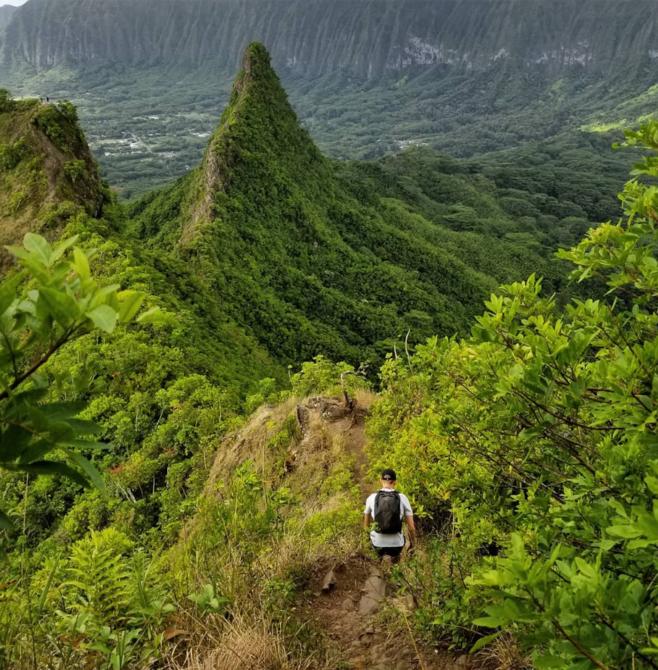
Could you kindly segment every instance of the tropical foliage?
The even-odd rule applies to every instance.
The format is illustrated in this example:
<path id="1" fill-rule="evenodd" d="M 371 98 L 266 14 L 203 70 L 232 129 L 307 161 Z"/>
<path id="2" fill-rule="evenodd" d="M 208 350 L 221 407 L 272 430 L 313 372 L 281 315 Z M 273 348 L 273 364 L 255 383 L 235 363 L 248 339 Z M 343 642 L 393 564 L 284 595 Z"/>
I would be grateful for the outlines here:
<path id="1" fill-rule="evenodd" d="M 655 313 L 658 295 L 658 238 L 656 160 L 653 156 L 643 161 L 621 195 L 625 219 L 593 229 L 576 247 L 559 255 L 574 264 L 573 280 L 591 284 L 589 298 L 573 300 L 563 308 L 541 292 L 541 281 L 535 278 L 505 286 L 487 302 L 487 312 L 476 321 L 470 339 L 428 341 L 409 362 L 391 360 L 382 369 L 383 396 L 371 425 L 377 457 L 395 464 L 422 509 L 434 536 L 427 554 L 419 560 L 433 576 L 424 595 L 426 622 L 466 642 L 486 633 L 480 645 L 510 631 L 531 654 L 536 668 L 654 667 L 658 646 L 656 571 L 658 464 L 656 429 L 658 394 L 658 319 Z M 628 143 L 655 148 L 656 122 L 628 135 Z"/>
<path id="2" fill-rule="evenodd" d="M 656 426 L 658 387 L 658 218 L 658 122 L 627 134 L 627 145 L 652 150 L 621 194 L 622 221 L 599 225 L 556 261 L 549 252 L 574 242 L 591 221 L 616 209 L 598 176 L 575 176 L 578 154 L 569 154 L 570 166 L 550 169 L 528 154 L 515 166 L 505 154 L 476 166 L 420 150 L 377 162 L 338 165 L 323 157 L 298 125 L 263 49 L 255 46 L 202 166 L 171 186 L 125 208 L 102 188 L 100 209 L 82 207 L 89 184 L 99 184 L 71 108 L 0 98 L 0 198 L 10 199 L 27 174 L 34 190 L 19 191 L 22 222 L 41 211 L 34 225 L 58 244 L 30 232 L 0 287 L 0 486 L 3 512 L 0 602 L 0 665 L 19 668 L 99 668 L 194 667 L 196 653 L 214 643 L 217 662 L 229 663 L 236 638 L 264 640 L 256 657 L 263 667 L 308 668 L 308 658 L 326 661 L 318 631 L 310 630 L 293 608 L 317 566 L 339 562 L 359 550 L 359 454 L 342 433 L 304 423 L 298 400 L 319 394 L 370 398 L 379 366 L 380 395 L 369 421 L 371 466 L 394 466 L 419 515 L 423 540 L 414 558 L 393 576 L 420 603 L 414 621 L 427 637 L 467 648 L 514 642 L 520 658 L 544 668 L 654 667 L 658 651 L 656 564 L 658 485 Z M 57 144 L 67 160 L 52 163 L 66 183 L 65 201 L 52 196 L 57 217 L 40 209 L 48 182 L 47 161 L 35 159 L 35 138 Z M 482 298 L 503 281 L 480 316 Z"/>

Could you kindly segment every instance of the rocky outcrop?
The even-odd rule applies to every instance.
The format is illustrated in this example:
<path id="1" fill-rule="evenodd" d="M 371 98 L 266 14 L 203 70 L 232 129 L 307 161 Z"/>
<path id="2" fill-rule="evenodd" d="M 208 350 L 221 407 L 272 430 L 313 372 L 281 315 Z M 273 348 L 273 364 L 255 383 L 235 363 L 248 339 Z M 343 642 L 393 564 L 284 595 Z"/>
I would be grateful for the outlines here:
<path id="1" fill-rule="evenodd" d="M 468 71 L 506 64 L 559 71 L 570 67 L 641 74 L 658 56 L 658 6 L 651 0 L 399 0 L 163 0 L 154 3 L 147 0 L 32 0 L 13 13 L 4 44 L 4 61 L 44 69 L 62 64 L 93 67 L 111 62 L 135 66 L 174 65 L 189 66 L 211 65 L 233 72 L 239 64 L 236 56 L 253 40 L 261 41 L 270 49 L 275 67 L 306 77 L 316 77 L 332 73 L 369 80 L 411 68 L 458 68 Z"/>

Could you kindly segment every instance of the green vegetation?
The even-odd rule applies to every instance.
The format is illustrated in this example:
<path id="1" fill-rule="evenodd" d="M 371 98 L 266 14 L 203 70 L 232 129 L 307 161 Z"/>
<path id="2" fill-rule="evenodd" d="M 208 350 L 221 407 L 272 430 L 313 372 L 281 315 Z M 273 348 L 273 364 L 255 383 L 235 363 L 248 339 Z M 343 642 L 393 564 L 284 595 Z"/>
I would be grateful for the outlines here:
<path id="1" fill-rule="evenodd" d="M 29 475 L 60 474 L 84 485 L 90 480 L 100 484 L 100 474 L 82 454 L 99 445 L 84 437 L 96 432 L 95 425 L 77 419 L 81 409 L 75 402 L 48 402 L 49 386 L 61 386 L 63 379 L 57 375 L 49 382 L 40 377 L 42 369 L 60 349 L 95 328 L 111 334 L 118 323 L 126 323 L 134 318 L 142 305 L 143 294 L 128 290 L 119 292 L 117 286 L 100 287 L 90 274 L 88 258 L 80 248 L 74 248 L 72 260 L 65 257 L 66 252 L 75 242 L 75 238 L 63 241 L 53 249 L 41 236 L 27 233 L 24 248 L 10 248 L 33 281 L 29 291 L 16 295 L 23 278 L 20 273 L 4 283 L 0 292 L 0 333 L 3 343 L 0 365 L 0 421 L 1 429 L 0 468 Z M 11 528 L 8 516 L 0 509 L 0 523 L 6 530 Z M 59 461 L 49 457 L 54 453 L 63 455 Z"/>
<path id="2" fill-rule="evenodd" d="M 211 291 L 220 296 L 232 319 L 248 328 L 276 360 L 292 365 L 322 353 L 333 359 L 370 364 L 371 375 L 387 353 L 408 334 L 411 346 L 435 333 L 465 332 L 487 294 L 502 281 L 518 279 L 540 270 L 553 290 L 564 287 L 565 270 L 547 258 L 559 246 L 572 243 L 604 211 L 615 214 L 615 201 L 596 198 L 591 185 L 577 197 L 567 183 L 568 169 L 543 177 L 537 163 L 504 169 L 471 165 L 419 149 L 375 163 L 333 163 L 320 154 L 298 122 L 266 54 L 255 49 L 248 53 L 229 105 L 207 151 L 202 166 L 176 183 L 137 202 L 128 210 L 133 232 L 154 249 L 168 248 L 197 267 Z"/>
<path id="3" fill-rule="evenodd" d="M 573 300 L 561 310 L 535 277 L 505 286 L 487 302 L 487 312 L 476 320 L 471 337 L 463 340 L 429 340 L 409 362 L 390 360 L 382 370 L 383 395 L 370 424 L 375 459 L 398 468 L 431 529 L 426 550 L 408 570 L 417 595 L 424 603 L 419 616 L 434 634 L 447 634 L 462 644 L 478 641 L 477 648 L 510 633 L 537 668 L 654 667 L 658 629 L 654 580 L 656 567 L 656 371 L 658 367 L 657 270 L 656 187 L 640 181 L 657 177 L 655 158 L 647 158 L 622 193 L 625 221 L 596 228 L 571 250 L 559 254 L 576 266 L 572 278 L 590 284 L 587 299 Z M 654 136 L 658 126 L 653 122 L 627 137 L 629 144 L 658 149 Z"/>
<path id="4" fill-rule="evenodd" d="M 25 233 L 38 231 L 52 240 L 60 234 L 67 223 L 84 214 L 98 217 L 111 198 L 102 185 L 85 139 L 79 127 L 75 108 L 70 103 L 46 104 L 36 100 L 15 101 L 5 91 L 0 107 L 0 244 L 5 245 L 21 240 Z M 0 268 L 5 269 L 11 261 L 3 249 L 0 255 Z"/>
<path id="5" fill-rule="evenodd" d="M 380 393 L 368 422 L 370 465 L 395 467 L 421 518 L 422 541 L 414 557 L 392 576 L 419 604 L 412 622 L 427 640 L 499 652 L 503 645 L 539 668 L 653 668 L 657 645 L 655 555 L 657 328 L 656 157 L 646 157 L 620 197 L 624 219 L 585 231 L 593 221 L 618 214 L 607 187 L 617 179 L 613 160 L 601 176 L 591 163 L 580 173 L 583 146 L 540 144 L 526 152 L 504 152 L 476 162 L 448 159 L 422 147 L 374 162 L 337 163 L 324 157 L 299 125 L 262 46 L 250 46 L 226 111 L 199 168 L 167 187 L 123 208 L 101 187 L 102 212 L 86 209 L 88 186 L 100 182 L 70 106 L 0 99 L 0 203 L 13 202 L 14 217 L 65 241 L 53 244 L 19 226 L 7 229 L 21 268 L 11 267 L 0 289 L 0 485 L 5 522 L 1 531 L 0 664 L 14 669 L 65 668 L 231 667 L 238 648 L 260 668 L 339 668 L 330 644 L 297 607 L 318 566 L 331 566 L 359 552 L 361 448 L 328 421 L 308 397 L 322 394 L 366 398 L 379 370 Z M 628 134 L 627 144 L 656 151 L 657 123 Z M 48 207 L 42 210 L 36 196 L 54 184 Z"/>

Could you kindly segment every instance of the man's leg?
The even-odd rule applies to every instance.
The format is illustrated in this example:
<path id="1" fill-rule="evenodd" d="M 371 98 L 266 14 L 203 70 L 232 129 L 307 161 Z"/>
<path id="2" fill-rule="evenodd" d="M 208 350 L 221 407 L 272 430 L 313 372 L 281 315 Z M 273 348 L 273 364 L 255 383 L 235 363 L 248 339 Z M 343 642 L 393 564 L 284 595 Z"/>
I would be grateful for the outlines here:
<path id="1" fill-rule="evenodd" d="M 389 547 L 379 548 L 375 547 L 376 550 L 380 559 L 383 559 L 390 563 L 398 563 L 400 560 L 403 547 Z"/>

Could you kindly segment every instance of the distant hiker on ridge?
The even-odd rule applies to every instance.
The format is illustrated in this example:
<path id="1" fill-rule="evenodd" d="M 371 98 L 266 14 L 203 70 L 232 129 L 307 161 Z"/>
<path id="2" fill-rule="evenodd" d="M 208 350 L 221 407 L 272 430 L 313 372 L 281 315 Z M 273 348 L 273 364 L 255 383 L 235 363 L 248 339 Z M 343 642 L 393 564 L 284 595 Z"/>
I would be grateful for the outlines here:
<path id="1" fill-rule="evenodd" d="M 371 530 L 370 537 L 373 547 L 380 558 L 388 557 L 391 562 L 395 563 L 399 562 L 401 553 L 405 543 L 405 538 L 402 530 L 403 520 L 407 525 L 410 549 L 415 545 L 415 527 L 412 508 L 407 497 L 395 490 L 396 484 L 396 472 L 391 469 L 383 469 L 381 477 L 382 488 L 377 492 L 370 495 L 367 499 L 364 512 L 364 527 L 369 530 L 374 522 L 375 528 Z"/>

